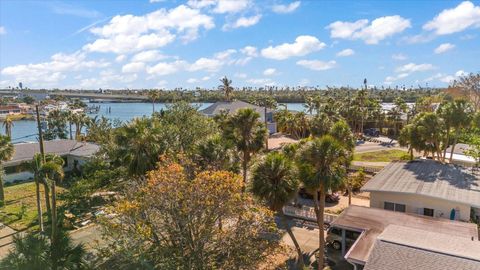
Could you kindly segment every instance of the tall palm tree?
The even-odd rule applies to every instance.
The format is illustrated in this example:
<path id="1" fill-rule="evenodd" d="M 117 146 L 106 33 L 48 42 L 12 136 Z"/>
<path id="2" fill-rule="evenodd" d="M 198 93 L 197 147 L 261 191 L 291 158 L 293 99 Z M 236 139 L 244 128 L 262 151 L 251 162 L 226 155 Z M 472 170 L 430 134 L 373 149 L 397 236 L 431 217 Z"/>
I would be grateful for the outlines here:
<path id="1" fill-rule="evenodd" d="M 40 194 L 40 187 L 39 189 L 40 181 L 40 172 L 43 160 L 42 156 L 40 153 L 36 153 L 31 161 L 27 164 L 29 171 L 33 173 L 34 177 L 34 180 L 36 188 L 36 199 L 37 209 L 38 221 L 41 233 L 42 232 L 44 231 L 43 223 L 43 220 Z M 49 201 L 48 197 L 47 198 Z"/>
<path id="2" fill-rule="evenodd" d="M 232 84 L 232 80 L 230 80 L 225 76 L 224 78 L 220 79 L 220 82 L 223 84 L 218 87 L 219 89 L 220 90 L 224 92 L 226 102 L 227 101 L 231 101 L 233 90 Z"/>
<path id="3" fill-rule="evenodd" d="M 340 142 L 343 147 L 344 147 L 345 151 L 345 163 L 344 165 L 346 170 L 348 169 L 352 161 L 355 147 L 355 139 L 348 124 L 344 120 L 340 120 L 335 123 L 332 127 L 330 131 L 330 135 Z M 348 191 L 348 205 L 351 205 L 352 192 L 352 188 L 350 179 L 346 179 L 346 184 Z"/>
<path id="4" fill-rule="evenodd" d="M 241 109 L 234 115 L 228 119 L 224 128 L 224 134 L 227 139 L 232 141 L 236 147 L 238 151 L 242 153 L 242 163 L 244 190 L 247 182 L 247 168 L 252 156 L 263 148 L 267 134 L 267 131 L 263 123 L 259 120 L 260 116 L 258 113 L 251 109 L 247 108 L 248 109 Z"/>
<path id="5" fill-rule="evenodd" d="M 303 254 L 296 238 L 292 231 L 287 219 L 283 212 L 283 207 L 296 196 L 299 186 L 299 182 L 294 169 L 294 165 L 284 154 L 273 152 L 267 155 L 263 160 L 256 165 L 252 173 L 252 183 L 251 190 L 254 195 L 263 200 L 264 200 L 271 210 L 277 212 L 293 243 L 298 254 L 298 268 L 303 269 L 304 265 Z"/>
<path id="6" fill-rule="evenodd" d="M 12 127 L 14 126 L 14 122 L 12 118 L 9 116 L 7 116 L 4 120 L 3 125 L 5 128 L 5 134 L 10 138 L 11 138 L 12 132 Z"/>
<path id="7" fill-rule="evenodd" d="M 451 135 L 451 129 L 454 130 L 452 147 L 450 154 L 449 162 L 452 162 L 453 154 L 458 138 L 462 129 L 467 128 L 471 123 L 474 114 L 473 106 L 465 100 L 457 100 L 441 104 L 437 112 L 443 120 L 445 124 L 446 133 L 445 139 L 443 157 L 444 162 L 446 158 L 446 152 L 447 148 L 450 143 Z"/>
<path id="8" fill-rule="evenodd" d="M 317 223 L 319 227 L 319 253 L 317 258 L 318 266 L 318 270 L 323 269 L 324 263 L 324 257 L 325 239 L 323 227 L 324 221 L 324 213 L 326 192 L 330 189 L 339 187 L 346 174 L 344 166 L 346 156 L 344 146 L 330 135 L 326 135 L 320 138 L 317 138 L 305 144 L 299 151 L 298 156 L 300 177 L 306 189 L 314 193 L 314 207 L 317 219 Z"/>
<path id="9" fill-rule="evenodd" d="M 75 138 L 76 140 L 80 140 L 80 136 L 83 128 L 90 120 L 90 118 L 84 113 L 76 113 L 71 115 L 73 116 L 71 117 L 72 121 L 75 125 Z"/>
<path id="10" fill-rule="evenodd" d="M 52 160 L 45 163 L 41 166 L 40 173 L 41 176 L 48 181 L 51 181 L 51 200 L 52 202 L 51 221 L 52 232 L 51 237 L 52 245 L 54 248 L 57 243 L 57 224 L 58 226 L 57 220 L 56 187 L 57 183 L 61 182 L 64 177 L 64 172 L 62 167 L 63 165 L 63 160 L 60 156 L 55 156 Z M 53 260 L 52 268 L 56 270 L 56 260 Z"/>
<path id="11" fill-rule="evenodd" d="M 2 135 L 0 135 L 0 202 L 3 206 L 5 198 L 3 179 L 3 168 L 2 163 L 11 159 L 14 153 L 14 149 L 13 145 L 10 141 L 10 137 Z"/>

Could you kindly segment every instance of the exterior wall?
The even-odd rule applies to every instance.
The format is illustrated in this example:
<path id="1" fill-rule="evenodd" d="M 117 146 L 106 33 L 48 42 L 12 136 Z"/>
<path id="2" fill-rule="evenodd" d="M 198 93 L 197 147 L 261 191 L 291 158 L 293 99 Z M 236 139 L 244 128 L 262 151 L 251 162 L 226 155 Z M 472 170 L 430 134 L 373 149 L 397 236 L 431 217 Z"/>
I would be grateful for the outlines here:
<path id="1" fill-rule="evenodd" d="M 402 194 L 387 192 L 370 192 L 370 207 L 379 208 L 384 209 L 384 202 L 389 202 L 403 204 L 406 206 L 406 213 L 413 213 L 423 215 L 423 208 L 427 208 L 434 209 L 434 217 L 449 219 L 452 208 L 457 210 L 457 216 L 455 217 L 457 220 L 468 221 L 470 220 L 470 212 L 471 206 L 466 204 L 451 202 L 445 200 L 418 195 L 410 194 Z"/>
<path id="2" fill-rule="evenodd" d="M 27 171 L 24 171 L 20 172 L 12 173 L 4 175 L 4 183 L 8 183 L 16 181 L 24 181 L 31 180 L 33 179 L 33 175 L 31 172 Z M 73 156 L 69 155 L 65 157 L 67 163 L 65 167 L 62 169 L 67 172 L 73 170 L 74 168 L 75 161 L 77 161 L 78 167 L 76 168 L 81 169 L 82 165 L 88 160 L 88 158 Z"/>

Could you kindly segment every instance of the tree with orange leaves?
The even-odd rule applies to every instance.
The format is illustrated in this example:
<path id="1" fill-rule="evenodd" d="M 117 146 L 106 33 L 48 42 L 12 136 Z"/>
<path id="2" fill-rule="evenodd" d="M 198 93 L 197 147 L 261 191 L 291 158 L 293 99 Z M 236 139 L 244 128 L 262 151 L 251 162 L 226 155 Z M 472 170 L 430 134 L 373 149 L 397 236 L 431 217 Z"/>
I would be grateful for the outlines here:
<path id="1" fill-rule="evenodd" d="M 271 211 L 259 205 L 247 194 L 242 194 L 242 180 L 239 175 L 224 171 L 203 171 L 190 178 L 185 168 L 177 163 L 163 162 L 158 169 L 147 173 L 147 181 L 129 189 L 124 199 L 118 202 L 112 210 L 117 218 L 105 221 L 107 236 L 114 240 L 108 248 L 106 255 L 111 256 L 108 265 L 117 269 L 147 268 L 152 269 L 241 269 L 253 268 L 262 257 L 262 253 L 273 244 L 264 238 L 266 233 L 276 233 Z"/>

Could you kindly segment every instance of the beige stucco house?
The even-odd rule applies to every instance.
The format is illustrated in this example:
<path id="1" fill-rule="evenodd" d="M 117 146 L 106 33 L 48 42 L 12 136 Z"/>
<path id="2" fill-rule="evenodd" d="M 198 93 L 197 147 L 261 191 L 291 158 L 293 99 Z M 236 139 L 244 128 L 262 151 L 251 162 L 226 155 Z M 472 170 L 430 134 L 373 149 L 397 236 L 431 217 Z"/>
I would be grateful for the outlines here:
<path id="1" fill-rule="evenodd" d="M 362 187 L 361 191 L 370 192 L 370 207 L 379 208 L 399 212 L 413 213 L 427 216 L 465 221 L 470 221 L 472 216 L 480 218 L 480 174 L 451 164 L 445 164 L 431 160 L 415 160 L 408 162 L 393 162 L 388 165 Z"/>

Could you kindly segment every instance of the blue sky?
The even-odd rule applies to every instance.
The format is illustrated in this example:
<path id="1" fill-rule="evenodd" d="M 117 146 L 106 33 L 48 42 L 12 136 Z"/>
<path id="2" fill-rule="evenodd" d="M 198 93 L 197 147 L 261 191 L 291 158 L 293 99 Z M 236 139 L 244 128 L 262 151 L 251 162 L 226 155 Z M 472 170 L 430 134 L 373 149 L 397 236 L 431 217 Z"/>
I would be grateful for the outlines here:
<path id="1" fill-rule="evenodd" d="M 235 86 L 261 87 L 266 85 L 347 86 L 359 87 L 366 77 L 370 85 L 382 86 L 445 86 L 457 77 L 467 73 L 480 71 L 480 1 L 369 1 L 205 0 L 166 1 L 156 0 L 46 1 L 27 1 L 5 0 L 0 2 L 0 87 L 15 86 L 21 81 L 28 88 L 63 88 L 86 89 L 111 88 L 115 89 L 216 87 L 219 83 L 218 79 L 225 75 L 232 78 Z"/>

